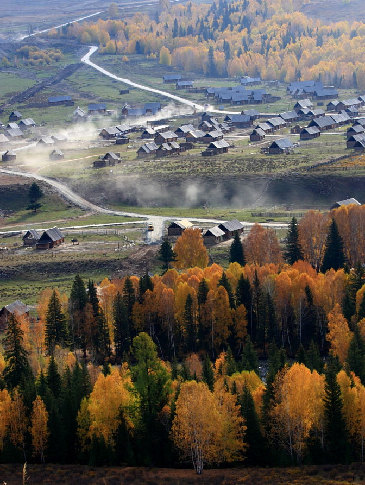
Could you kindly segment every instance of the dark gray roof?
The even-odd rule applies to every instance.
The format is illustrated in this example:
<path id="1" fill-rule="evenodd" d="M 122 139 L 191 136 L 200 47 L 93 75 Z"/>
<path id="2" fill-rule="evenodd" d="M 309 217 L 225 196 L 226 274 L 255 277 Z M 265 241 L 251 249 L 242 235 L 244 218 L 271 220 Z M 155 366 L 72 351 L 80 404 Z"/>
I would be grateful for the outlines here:
<path id="1" fill-rule="evenodd" d="M 92 103 L 88 105 L 88 110 L 91 111 L 101 111 L 106 110 L 106 104 L 102 103 Z"/>
<path id="2" fill-rule="evenodd" d="M 23 136 L 23 135 L 22 131 L 18 128 L 16 129 L 10 129 L 6 131 L 6 133 L 9 137 L 13 138 L 15 137 L 19 137 Z"/>
<path id="3" fill-rule="evenodd" d="M 233 220 L 224 222 L 218 225 L 218 227 L 222 230 L 226 232 L 231 232 L 243 229 L 244 226 L 236 219 Z"/>
<path id="4" fill-rule="evenodd" d="M 52 96 L 48 98 L 48 102 L 50 103 L 61 102 L 70 101 L 72 100 L 71 96 L 67 95 L 60 95 L 56 96 Z"/>
<path id="5" fill-rule="evenodd" d="M 249 123 L 251 120 L 250 116 L 239 114 L 229 114 L 231 115 L 227 115 L 224 119 L 224 121 L 226 121 L 234 123 Z"/>
<path id="6" fill-rule="evenodd" d="M 293 110 L 294 111 L 289 111 L 281 113 L 280 112 L 280 116 L 283 120 L 288 121 L 294 120 L 298 118 L 298 116 L 297 112 Z"/>
<path id="7" fill-rule="evenodd" d="M 283 138 L 281 139 L 275 140 L 271 145 L 271 147 L 278 147 L 283 150 L 293 148 L 293 143 L 287 138 Z"/>
<path id="8" fill-rule="evenodd" d="M 22 315 L 25 313 L 28 313 L 30 309 L 28 306 L 19 300 L 17 300 L 4 307 L 9 313 L 15 314 Z"/>
<path id="9" fill-rule="evenodd" d="M 48 229 L 44 231 L 39 240 L 39 242 L 41 241 L 45 241 L 49 240 L 54 241 L 52 242 L 58 241 L 64 237 L 60 230 L 56 227 L 50 229 Z"/>
<path id="10" fill-rule="evenodd" d="M 163 79 L 166 80 L 177 80 L 175 81 L 181 80 L 181 77 L 183 77 L 179 74 L 167 74 L 163 76 Z"/>
<path id="11" fill-rule="evenodd" d="M 210 143 L 208 148 L 228 148 L 230 146 L 228 142 L 226 140 L 222 139 L 223 140 L 217 140 L 213 142 Z"/>
<path id="12" fill-rule="evenodd" d="M 307 127 L 302 129 L 301 132 L 301 133 L 305 132 L 309 134 L 315 134 L 320 133 L 320 131 L 317 126 L 313 126 L 311 127 Z"/>
<path id="13" fill-rule="evenodd" d="M 40 235 L 38 231 L 34 229 L 29 229 L 25 234 L 22 239 L 27 238 L 30 236 L 35 239 L 38 240 L 40 237 Z"/>

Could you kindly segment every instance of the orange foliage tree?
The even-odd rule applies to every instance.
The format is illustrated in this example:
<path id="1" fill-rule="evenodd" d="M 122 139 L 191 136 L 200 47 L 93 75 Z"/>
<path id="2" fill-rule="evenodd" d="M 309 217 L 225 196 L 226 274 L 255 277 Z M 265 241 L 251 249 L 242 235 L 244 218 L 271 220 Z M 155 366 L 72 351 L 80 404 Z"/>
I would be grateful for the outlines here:
<path id="1" fill-rule="evenodd" d="M 178 269 L 197 267 L 204 268 L 208 265 L 209 260 L 207 251 L 204 244 L 201 232 L 199 229 L 187 228 L 178 239 L 174 247 L 174 251 L 176 255 L 176 261 L 173 265 Z"/>

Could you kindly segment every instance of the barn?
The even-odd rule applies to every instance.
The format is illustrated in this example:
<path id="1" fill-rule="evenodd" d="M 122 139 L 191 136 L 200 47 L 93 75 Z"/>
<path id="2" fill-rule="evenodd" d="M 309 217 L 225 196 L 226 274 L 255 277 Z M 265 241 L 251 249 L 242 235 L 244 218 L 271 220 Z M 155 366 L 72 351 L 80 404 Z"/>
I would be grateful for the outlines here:
<path id="1" fill-rule="evenodd" d="M 6 330 L 7 325 L 10 315 L 14 315 L 15 317 L 25 315 L 29 315 L 30 308 L 25 304 L 19 300 L 17 300 L 12 303 L 3 307 L 0 311 L 0 331 L 2 332 Z"/>
<path id="2" fill-rule="evenodd" d="M 254 142 L 261 141 L 265 138 L 265 132 L 260 128 L 255 128 L 251 134 L 250 135 L 250 141 Z"/>
<path id="3" fill-rule="evenodd" d="M 203 240 L 205 245 L 207 246 L 211 246 L 220 242 L 222 242 L 225 236 L 225 232 L 217 226 L 215 226 L 211 228 L 206 230 L 203 234 Z"/>
<path id="4" fill-rule="evenodd" d="M 177 236 L 177 237 L 181 236 L 185 229 L 190 228 L 194 225 L 189 221 L 185 219 L 182 220 L 174 221 L 169 225 L 167 230 L 168 232 L 168 236 Z"/>
<path id="5" fill-rule="evenodd" d="M 34 246 L 38 240 L 39 240 L 41 235 L 40 235 L 38 231 L 34 229 L 29 229 L 22 238 L 24 247 L 25 246 Z"/>
<path id="6" fill-rule="evenodd" d="M 60 230 L 56 227 L 44 231 L 39 239 L 36 244 L 36 249 L 50 249 L 55 247 L 58 246 L 64 242 L 64 237 Z"/>
<path id="7" fill-rule="evenodd" d="M 294 147 L 293 143 L 287 138 L 283 138 L 281 139 L 275 140 L 270 146 L 268 150 L 270 155 L 271 154 L 279 154 L 288 153 L 292 151 Z"/>
<path id="8" fill-rule="evenodd" d="M 320 136 L 320 131 L 317 127 L 313 126 L 314 127 L 309 127 L 303 128 L 300 132 L 300 139 L 303 140 L 310 140 L 316 138 Z"/>
<path id="9" fill-rule="evenodd" d="M 244 226 L 236 219 L 233 220 L 224 222 L 218 225 L 218 228 L 222 230 L 224 233 L 223 239 L 227 240 L 228 239 L 232 238 L 235 234 L 236 233 L 240 234 L 244 231 Z"/>
<path id="10" fill-rule="evenodd" d="M 354 198 L 349 198 L 347 199 L 335 202 L 331 207 L 330 209 L 336 209 L 340 207 L 345 206 L 354 205 L 361 206 L 361 203 Z"/>

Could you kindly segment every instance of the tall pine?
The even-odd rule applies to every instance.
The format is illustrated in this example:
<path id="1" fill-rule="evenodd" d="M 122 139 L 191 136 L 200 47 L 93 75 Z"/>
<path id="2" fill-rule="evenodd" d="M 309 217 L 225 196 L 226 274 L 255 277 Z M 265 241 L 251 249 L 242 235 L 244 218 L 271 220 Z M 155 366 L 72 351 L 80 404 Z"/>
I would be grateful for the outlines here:
<path id="1" fill-rule="evenodd" d="M 230 247 L 230 255 L 229 259 L 230 263 L 232 263 L 236 262 L 242 266 L 246 264 L 242 242 L 241 243 L 240 237 L 237 231 L 236 230 L 233 241 Z"/>
<path id="2" fill-rule="evenodd" d="M 324 274 L 327 270 L 332 269 L 337 270 L 343 267 L 345 263 L 344 246 L 342 238 L 339 233 L 338 228 L 336 221 L 332 219 L 329 229 L 326 241 L 326 247 L 322 265 L 321 270 Z"/>
<path id="3" fill-rule="evenodd" d="M 49 355 L 53 355 L 54 351 L 56 345 L 64 346 L 67 340 L 67 333 L 66 318 L 62 310 L 61 304 L 58 295 L 54 289 L 50 298 L 47 310 L 46 317 L 45 336 L 45 340 L 47 351 Z"/>
<path id="4" fill-rule="evenodd" d="M 285 258 L 287 262 L 291 265 L 297 261 L 303 259 L 303 254 L 299 239 L 299 236 L 297 218 L 293 217 L 289 225 L 286 240 Z"/>

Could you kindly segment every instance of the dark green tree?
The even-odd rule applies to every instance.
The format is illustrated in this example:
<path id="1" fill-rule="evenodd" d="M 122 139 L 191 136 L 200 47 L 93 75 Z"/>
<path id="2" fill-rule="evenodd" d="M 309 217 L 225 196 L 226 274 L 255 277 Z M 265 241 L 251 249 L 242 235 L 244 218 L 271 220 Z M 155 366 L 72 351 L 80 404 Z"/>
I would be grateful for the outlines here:
<path id="1" fill-rule="evenodd" d="M 343 405 L 340 387 L 337 381 L 337 369 L 335 363 L 329 362 L 327 368 L 325 376 L 324 418 L 324 429 L 325 445 L 328 461 L 332 463 L 340 463 L 347 462 L 349 457 L 349 452 L 347 432 L 343 412 Z"/>
<path id="2" fill-rule="evenodd" d="M 171 262 L 175 261 L 176 257 L 176 255 L 173 250 L 171 243 L 167 240 L 165 240 L 161 245 L 159 251 L 159 258 L 163 263 L 163 268 L 166 272 L 167 271 Z"/>
<path id="3" fill-rule="evenodd" d="M 312 340 L 306 353 L 306 365 L 311 371 L 315 370 L 320 373 L 324 372 L 323 371 L 323 360 L 320 355 L 319 349 L 317 344 Z"/>
<path id="4" fill-rule="evenodd" d="M 236 230 L 234 237 L 234 239 L 230 247 L 230 255 L 229 259 L 230 263 L 232 263 L 236 262 L 242 266 L 246 264 L 242 242 L 241 243 L 240 237 L 237 231 Z"/>
<path id="5" fill-rule="evenodd" d="M 303 259 L 303 255 L 301 245 L 300 246 L 298 227 L 297 218 L 293 217 L 289 225 L 288 232 L 287 231 L 286 241 L 285 258 L 288 263 L 292 265 L 297 261 Z"/>
<path id="6" fill-rule="evenodd" d="M 184 313 L 184 320 L 186 331 L 186 346 L 188 352 L 195 352 L 196 348 L 196 340 L 197 336 L 196 327 L 193 308 L 193 300 L 191 294 L 189 293 L 186 299 Z"/>
<path id="7" fill-rule="evenodd" d="M 28 354 L 23 345 L 23 332 L 20 327 L 19 323 L 14 315 L 10 313 L 8 321 L 8 325 L 3 342 L 4 349 L 5 367 L 3 373 L 3 378 L 8 388 L 13 389 L 22 384 L 22 381 L 25 380 L 31 376 L 33 378 L 32 372 L 28 360 Z"/>
<path id="8" fill-rule="evenodd" d="M 222 286 L 227 292 L 229 299 L 230 306 L 231 308 L 235 308 L 235 301 L 231 285 L 227 277 L 225 272 L 223 271 L 222 275 L 218 282 L 218 286 Z"/>
<path id="9" fill-rule="evenodd" d="M 29 210 L 33 210 L 35 213 L 41 206 L 41 205 L 39 201 L 44 195 L 42 190 L 40 186 L 35 182 L 33 182 L 29 189 L 28 194 L 29 204 L 27 208 Z"/>
<path id="10" fill-rule="evenodd" d="M 248 446 L 247 452 L 247 460 L 250 465 L 261 465 L 265 463 L 266 449 L 265 441 L 262 434 L 259 419 L 255 407 L 253 398 L 248 387 L 244 386 L 242 394 L 239 400 L 241 407 L 241 413 L 246 425 L 245 440 Z"/>
<path id="11" fill-rule="evenodd" d="M 208 57 L 208 63 L 207 72 L 208 76 L 213 77 L 217 77 L 217 69 L 214 57 L 214 50 L 212 44 L 209 48 Z"/>
<path id="12" fill-rule="evenodd" d="M 47 386 L 50 390 L 55 398 L 57 399 L 60 395 L 62 386 L 61 377 L 58 371 L 57 365 L 55 361 L 53 356 L 52 356 L 49 363 L 47 370 L 47 374 L 46 378 Z"/>
<path id="13" fill-rule="evenodd" d="M 342 238 L 339 233 L 338 228 L 336 221 L 332 219 L 326 241 L 326 247 L 323 261 L 321 269 L 323 273 L 332 268 L 336 270 L 343 267 L 345 263 L 344 247 Z"/>
<path id="14" fill-rule="evenodd" d="M 56 345 L 65 346 L 67 339 L 67 329 L 66 318 L 62 310 L 61 304 L 57 294 L 54 289 L 51 296 L 49 301 L 46 315 L 45 336 L 45 340 L 47 351 L 49 355 L 53 355 L 54 351 Z"/>
<path id="15" fill-rule="evenodd" d="M 237 365 L 233 355 L 232 351 L 230 347 L 228 347 L 226 354 L 226 359 L 227 371 L 226 371 L 228 376 L 230 376 L 237 372 Z"/>
<path id="16" fill-rule="evenodd" d="M 360 378 L 363 384 L 365 383 L 365 344 L 357 325 L 355 325 L 354 333 L 349 346 L 347 360 L 348 365 L 350 370 L 354 372 L 356 376 Z"/>
<path id="17" fill-rule="evenodd" d="M 148 290 L 153 291 L 154 286 L 152 280 L 147 272 L 146 274 L 142 276 L 139 280 L 139 302 L 142 303 L 143 301 L 143 297 L 144 293 Z"/>
<path id="18" fill-rule="evenodd" d="M 242 353 L 240 366 L 241 370 L 247 370 L 251 371 L 252 370 L 256 372 L 259 376 L 257 352 L 256 354 L 256 352 L 249 336 L 247 336 L 245 344 Z"/>
<path id="19" fill-rule="evenodd" d="M 74 279 L 69 300 L 70 318 L 70 335 L 73 346 L 78 348 L 82 348 L 84 352 L 84 356 L 86 359 L 86 349 L 87 345 L 86 334 L 86 321 L 85 308 L 88 302 L 87 294 L 84 282 L 80 276 L 76 275 Z"/>
<path id="20" fill-rule="evenodd" d="M 123 295 L 122 293 L 123 299 L 127 312 L 128 322 L 131 339 L 135 336 L 134 332 L 133 323 L 133 307 L 136 301 L 136 293 L 132 282 L 129 276 L 127 276 L 124 283 L 123 290 Z"/>
<path id="21" fill-rule="evenodd" d="M 118 292 L 114 300 L 113 305 L 113 315 L 114 333 L 115 351 L 118 362 L 120 362 L 123 357 L 123 354 L 128 352 L 130 348 L 131 343 L 131 339 L 127 309 L 123 299 L 122 295 Z"/>

